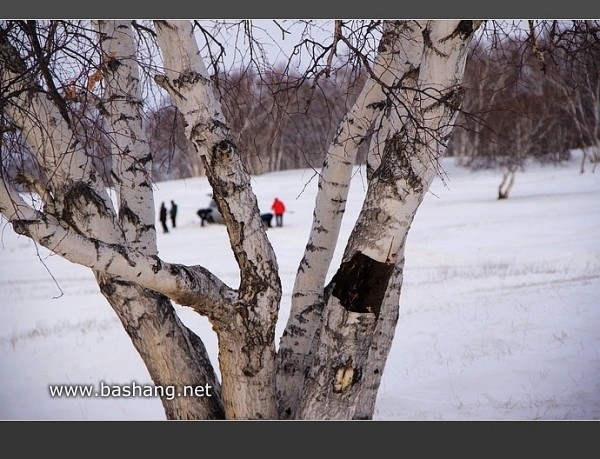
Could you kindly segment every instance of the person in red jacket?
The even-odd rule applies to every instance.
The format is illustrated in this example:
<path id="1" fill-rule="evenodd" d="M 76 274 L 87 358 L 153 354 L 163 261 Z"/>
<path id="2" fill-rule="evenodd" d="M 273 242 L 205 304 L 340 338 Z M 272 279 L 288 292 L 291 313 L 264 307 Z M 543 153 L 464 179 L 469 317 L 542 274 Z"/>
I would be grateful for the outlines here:
<path id="1" fill-rule="evenodd" d="M 277 198 L 275 198 L 271 207 L 275 216 L 276 220 L 276 226 L 278 227 L 282 227 L 283 223 L 282 224 L 283 216 L 283 215 L 285 211 L 285 206 L 283 202 Z"/>

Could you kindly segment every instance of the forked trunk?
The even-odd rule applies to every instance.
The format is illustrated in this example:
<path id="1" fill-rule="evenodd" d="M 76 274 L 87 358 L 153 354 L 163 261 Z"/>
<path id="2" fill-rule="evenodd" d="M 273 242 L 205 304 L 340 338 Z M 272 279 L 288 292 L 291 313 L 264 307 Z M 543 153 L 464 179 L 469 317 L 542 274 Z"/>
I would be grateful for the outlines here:
<path id="1" fill-rule="evenodd" d="M 215 199 L 228 231 L 231 247 L 239 267 L 241 280 L 236 299 L 229 305 L 227 317 L 211 321 L 219 340 L 219 358 L 225 410 L 227 419 L 272 419 L 277 417 L 275 390 L 275 328 L 281 295 L 281 286 L 275 254 L 269 241 L 261 219 L 257 201 L 250 184 L 250 178 L 222 112 L 206 68 L 200 58 L 191 23 L 187 21 L 155 21 L 159 46 L 163 54 L 165 74 L 154 78 L 169 94 L 186 121 L 186 132 L 204 161 L 207 177 L 213 190 Z"/>
<path id="2" fill-rule="evenodd" d="M 305 379 L 297 417 L 305 419 L 368 419 L 372 417 L 380 380 L 391 344 L 398 315 L 404 256 L 404 244 L 414 216 L 438 170 L 438 160 L 443 155 L 463 94 L 460 86 L 469 42 L 477 25 L 470 21 L 429 21 L 423 31 L 423 48 L 415 85 L 395 95 L 406 111 L 394 107 L 385 113 L 382 124 L 386 138 L 375 159 L 364 204 L 347 246 L 339 269 L 325 290 L 323 311 L 319 327 L 312 342 L 310 368 Z"/>

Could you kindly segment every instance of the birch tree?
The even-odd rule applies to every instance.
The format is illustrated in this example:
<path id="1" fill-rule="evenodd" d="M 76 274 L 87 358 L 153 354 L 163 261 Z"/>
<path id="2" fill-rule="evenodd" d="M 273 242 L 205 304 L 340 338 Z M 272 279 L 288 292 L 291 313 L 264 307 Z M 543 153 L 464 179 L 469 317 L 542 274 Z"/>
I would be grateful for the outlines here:
<path id="1" fill-rule="evenodd" d="M 600 53 L 600 41 L 598 37 L 600 21 L 579 21 L 574 28 L 559 27 L 553 23 L 553 28 L 544 35 L 545 40 L 540 40 L 540 48 L 545 58 L 544 62 L 548 68 L 546 80 L 551 89 L 558 95 L 553 99 L 560 101 L 556 109 L 571 121 L 573 133 L 582 152 L 580 167 L 580 173 L 584 174 L 587 161 L 591 164 L 591 171 L 594 172 L 600 159 L 600 70 L 598 66 L 598 57 Z"/>
<path id="2" fill-rule="evenodd" d="M 375 25 L 382 33 L 374 60 L 362 56 L 367 75 L 363 90 L 339 125 L 320 173 L 311 231 L 294 285 L 290 317 L 276 353 L 275 327 L 282 297 L 277 259 L 260 218 L 258 203 L 235 135 L 226 118 L 201 53 L 192 22 L 158 20 L 142 28 L 136 21 L 96 21 L 92 23 L 19 21 L 0 24 L 0 68 L 3 165 L 12 137 L 24 143 L 42 173 L 3 169 L 0 186 L 0 211 L 13 229 L 68 260 L 92 269 L 103 294 L 118 316 L 156 385 L 212 385 L 214 396 L 162 398 L 167 419 L 370 419 L 398 319 L 406 237 L 416 212 L 436 174 L 462 100 L 461 82 L 470 41 L 479 25 L 479 21 L 384 21 Z M 185 132 L 200 158 L 225 224 L 240 275 L 239 286 L 229 286 L 202 266 L 185 266 L 162 259 L 157 252 L 153 194 L 150 177 L 152 154 L 142 124 L 143 97 L 136 34 L 140 31 L 156 40 L 162 62 L 150 73 L 185 119 Z M 324 285 L 338 240 L 352 170 L 359 147 L 368 141 L 368 191 L 339 266 L 329 284 Z M 73 114 L 86 103 L 103 116 L 113 156 L 112 176 L 115 200 L 90 159 L 84 130 Z M 187 306 L 209 319 L 218 338 L 220 374 L 216 373 L 201 339 L 179 320 L 172 303 Z M 334 39 L 327 52 L 334 57 L 338 44 L 360 53 L 342 21 L 336 21 Z M 64 63 L 82 58 L 96 65 L 66 82 Z M 67 56 L 59 51 L 77 41 L 78 50 Z M 33 205 L 26 197 L 34 193 L 43 205 Z"/>

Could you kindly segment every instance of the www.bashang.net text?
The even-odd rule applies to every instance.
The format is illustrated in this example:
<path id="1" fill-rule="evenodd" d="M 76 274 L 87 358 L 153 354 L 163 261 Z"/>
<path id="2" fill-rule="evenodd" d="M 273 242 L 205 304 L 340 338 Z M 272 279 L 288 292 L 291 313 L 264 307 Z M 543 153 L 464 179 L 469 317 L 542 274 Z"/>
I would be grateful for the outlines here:
<path id="1" fill-rule="evenodd" d="M 186 385 L 179 387 L 172 385 L 161 386 L 148 384 L 138 384 L 134 382 L 127 384 L 108 384 L 100 381 L 99 385 L 75 385 L 71 384 L 67 385 L 63 384 L 49 385 L 49 392 L 51 397 L 116 397 L 161 397 L 171 401 L 176 397 L 211 397 L 213 394 L 213 388 L 210 384 Z"/>

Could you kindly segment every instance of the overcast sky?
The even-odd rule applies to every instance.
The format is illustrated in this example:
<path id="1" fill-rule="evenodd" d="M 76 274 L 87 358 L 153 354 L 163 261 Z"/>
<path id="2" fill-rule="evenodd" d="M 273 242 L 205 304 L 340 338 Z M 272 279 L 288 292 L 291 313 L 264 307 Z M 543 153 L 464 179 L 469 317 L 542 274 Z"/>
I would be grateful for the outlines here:
<path id="1" fill-rule="evenodd" d="M 305 39 L 309 38 L 318 43 L 330 44 L 334 28 L 334 20 L 312 20 L 308 21 L 280 19 L 276 20 L 256 19 L 249 21 L 199 21 L 211 34 L 225 46 L 224 62 L 227 69 L 243 67 L 253 57 L 261 62 L 266 61 L 271 64 L 277 62 L 286 63 L 293 55 L 292 64 L 298 68 L 302 69 L 310 63 L 310 57 L 306 48 L 299 53 L 294 54 L 295 47 Z M 203 33 L 199 31 L 197 35 L 200 48 L 207 42 Z M 249 35 L 262 46 L 255 46 L 250 50 L 249 45 Z M 206 49 L 202 49 L 203 56 L 206 56 Z"/>

